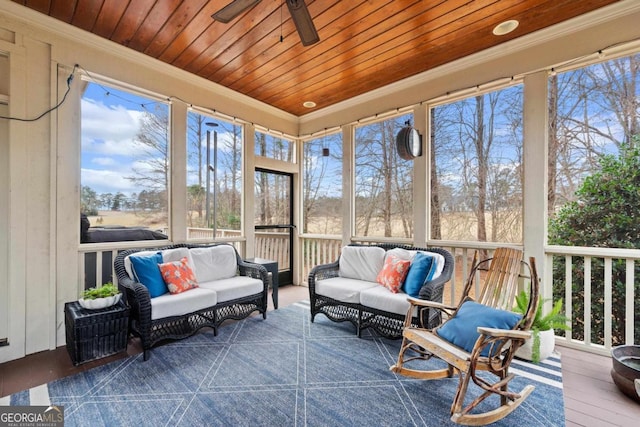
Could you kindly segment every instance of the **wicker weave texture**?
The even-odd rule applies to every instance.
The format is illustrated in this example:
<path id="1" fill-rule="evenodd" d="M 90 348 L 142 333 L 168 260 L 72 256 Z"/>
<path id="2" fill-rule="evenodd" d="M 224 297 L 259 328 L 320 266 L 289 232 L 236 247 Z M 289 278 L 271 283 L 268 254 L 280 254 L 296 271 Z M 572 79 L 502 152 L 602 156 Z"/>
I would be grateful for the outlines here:
<path id="1" fill-rule="evenodd" d="M 335 277 L 339 277 L 339 259 L 332 263 L 320 265 L 313 268 L 308 279 L 311 308 L 311 321 L 318 314 L 323 314 L 331 320 L 336 322 L 349 321 L 354 325 L 359 337 L 364 329 L 370 328 L 383 336 L 396 339 L 401 337 L 404 325 L 405 315 L 375 309 L 359 304 L 342 302 L 322 295 L 316 294 L 315 289 L 317 281 Z M 394 248 L 402 248 L 408 250 L 419 250 L 437 252 L 445 257 L 445 265 L 440 277 L 425 284 L 419 292 L 419 298 L 438 302 L 442 302 L 444 284 L 450 280 L 454 269 L 454 259 L 450 252 L 441 248 L 420 248 L 397 244 L 382 244 L 374 246 L 381 247 L 387 251 Z M 427 325 L 430 329 L 437 326 L 442 322 L 440 312 L 436 310 L 424 310 L 422 314 L 425 318 L 420 322 L 414 318 L 411 323 Z"/>
<path id="2" fill-rule="evenodd" d="M 242 319 L 257 311 L 266 319 L 267 307 L 268 283 L 268 274 L 266 268 L 260 265 L 244 262 L 236 251 L 236 256 L 238 267 L 238 274 L 258 279 L 263 282 L 263 288 L 259 293 L 242 297 L 232 301 L 220 302 L 214 306 L 180 316 L 151 320 L 151 300 L 147 289 L 144 285 L 135 282 L 129 277 L 124 265 L 124 260 L 127 256 L 139 251 L 141 249 L 133 249 L 120 252 L 114 261 L 114 269 L 118 278 L 118 286 L 125 295 L 127 304 L 130 308 L 130 331 L 135 335 L 140 337 L 146 360 L 148 356 L 148 350 L 162 341 L 168 340 L 182 339 L 192 335 L 202 328 L 207 327 L 213 328 L 216 335 L 218 326 L 227 319 Z M 213 246 L 216 245 L 199 245 L 178 244 L 169 246 L 144 250 L 160 250 L 184 247 L 189 248 Z"/>
<path id="3" fill-rule="evenodd" d="M 128 337 L 128 324 L 129 310 L 123 302 L 107 308 L 96 310 L 83 309 L 78 302 L 74 301 L 65 304 L 66 347 L 74 365 L 76 365 L 121 352 L 126 350 Z"/>

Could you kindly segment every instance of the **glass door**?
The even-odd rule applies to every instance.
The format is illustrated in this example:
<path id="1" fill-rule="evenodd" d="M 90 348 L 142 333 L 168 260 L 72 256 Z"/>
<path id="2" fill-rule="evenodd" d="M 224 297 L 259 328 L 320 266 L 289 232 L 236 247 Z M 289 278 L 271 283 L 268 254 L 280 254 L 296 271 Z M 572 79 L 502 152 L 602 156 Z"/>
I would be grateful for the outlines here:
<path id="1" fill-rule="evenodd" d="M 295 227 L 293 223 L 293 175 L 288 173 L 256 168 L 255 177 L 255 230 L 256 234 L 255 245 L 255 257 L 278 261 L 278 282 L 280 286 L 293 283 L 292 279 L 293 257 L 293 232 Z"/>

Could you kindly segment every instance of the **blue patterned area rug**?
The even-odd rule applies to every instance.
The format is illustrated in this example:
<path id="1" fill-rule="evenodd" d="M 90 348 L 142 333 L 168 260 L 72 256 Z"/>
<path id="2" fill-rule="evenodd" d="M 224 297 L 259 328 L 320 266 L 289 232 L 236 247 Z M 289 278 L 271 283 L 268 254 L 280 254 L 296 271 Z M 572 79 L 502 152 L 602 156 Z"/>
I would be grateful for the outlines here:
<path id="1" fill-rule="evenodd" d="M 388 371 L 397 358 L 400 340 L 388 340 L 366 333 L 358 339 L 351 323 L 333 323 L 321 314 L 311 324 L 307 302 L 269 312 L 266 321 L 259 315 L 221 327 L 217 337 L 208 329 L 188 339 L 153 348 L 149 361 L 143 362 L 140 354 L 3 398 L 0 404 L 23 405 L 64 405 L 65 426 L 409 426 L 430 426 L 451 425 L 449 411 L 457 386 L 457 378 L 427 381 L 407 379 Z M 528 383 L 537 387 L 520 407 L 495 425 L 504 426 L 564 426 L 564 411 L 560 359 L 552 357 L 539 366 L 517 361 L 513 370 L 518 376 L 511 383 L 511 390 L 520 390 Z"/>

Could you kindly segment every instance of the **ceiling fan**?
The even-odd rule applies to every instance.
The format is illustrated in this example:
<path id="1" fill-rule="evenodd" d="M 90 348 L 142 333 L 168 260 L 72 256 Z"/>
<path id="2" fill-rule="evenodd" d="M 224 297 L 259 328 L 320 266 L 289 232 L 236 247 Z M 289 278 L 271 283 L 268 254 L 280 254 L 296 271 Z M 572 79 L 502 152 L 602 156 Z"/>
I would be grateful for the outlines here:
<path id="1" fill-rule="evenodd" d="M 286 0 L 286 3 L 303 45 L 308 46 L 317 42 L 320 40 L 304 0 Z M 261 0 L 233 0 L 233 1 L 212 15 L 212 18 L 221 23 L 228 23 L 245 11 L 255 6 Z"/>

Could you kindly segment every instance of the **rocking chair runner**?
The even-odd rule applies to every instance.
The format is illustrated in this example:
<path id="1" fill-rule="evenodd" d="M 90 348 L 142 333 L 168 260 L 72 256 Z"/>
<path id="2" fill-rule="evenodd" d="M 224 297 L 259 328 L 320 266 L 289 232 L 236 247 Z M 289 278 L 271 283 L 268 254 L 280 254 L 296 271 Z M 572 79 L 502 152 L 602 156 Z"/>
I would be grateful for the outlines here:
<path id="1" fill-rule="evenodd" d="M 439 309 L 448 314 L 450 318 L 437 328 L 429 329 L 412 326 L 410 321 L 406 322 L 403 332 L 403 340 L 397 363 L 390 368 L 393 372 L 417 379 L 436 379 L 450 377 L 456 372 L 459 377 L 459 384 L 451 409 L 451 420 L 459 424 L 474 425 L 483 425 L 500 420 L 517 408 L 535 388 L 529 384 L 519 393 L 508 391 L 508 383 L 515 377 L 507 371 L 516 351 L 531 335 L 530 330 L 538 304 L 539 283 L 534 258 L 530 258 L 529 264 L 523 261 L 522 251 L 509 248 L 497 248 L 492 258 L 477 262 L 477 253 L 459 305 L 455 307 L 424 300 L 410 299 L 411 304 L 408 313 L 427 308 Z M 522 317 L 510 311 L 515 306 L 515 297 L 519 289 L 519 279 L 526 276 L 521 276 L 522 264 L 529 270 L 529 307 Z M 448 368 L 428 371 L 405 367 L 406 363 L 418 359 L 428 360 L 434 356 L 448 363 Z M 485 399 L 494 394 L 500 395 L 500 406 L 490 411 L 479 413 L 469 413 Z M 465 407 L 465 398 L 470 380 L 485 391 Z M 469 295 L 479 279 L 482 283 L 475 300 Z M 478 371 L 485 371 L 492 374 L 477 375 Z"/>

